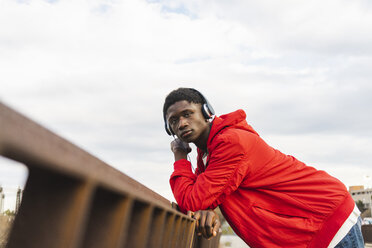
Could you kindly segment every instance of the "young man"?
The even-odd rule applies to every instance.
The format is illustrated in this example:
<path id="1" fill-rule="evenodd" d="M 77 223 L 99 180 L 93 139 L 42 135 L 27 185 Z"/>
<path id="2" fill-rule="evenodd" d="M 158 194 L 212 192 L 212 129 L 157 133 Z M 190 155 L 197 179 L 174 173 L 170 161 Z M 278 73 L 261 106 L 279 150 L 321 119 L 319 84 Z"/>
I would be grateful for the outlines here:
<path id="1" fill-rule="evenodd" d="M 312 247 L 316 248 L 329 247 L 364 247 L 358 219 L 359 214 L 354 202 L 344 185 L 340 181 L 324 172 L 308 166 L 291 156 L 286 155 L 266 144 L 255 131 L 245 120 L 246 114 L 241 110 L 217 117 L 207 100 L 200 92 L 190 88 L 179 88 L 168 95 L 164 103 L 163 114 L 167 133 L 179 137 L 170 144 L 175 158 L 174 171 L 170 179 L 171 188 L 182 212 L 213 209 L 219 206 L 225 218 L 236 233 L 251 247 Z M 191 150 L 187 143 L 194 143 L 198 149 L 197 170 L 193 173 L 187 155 Z"/>

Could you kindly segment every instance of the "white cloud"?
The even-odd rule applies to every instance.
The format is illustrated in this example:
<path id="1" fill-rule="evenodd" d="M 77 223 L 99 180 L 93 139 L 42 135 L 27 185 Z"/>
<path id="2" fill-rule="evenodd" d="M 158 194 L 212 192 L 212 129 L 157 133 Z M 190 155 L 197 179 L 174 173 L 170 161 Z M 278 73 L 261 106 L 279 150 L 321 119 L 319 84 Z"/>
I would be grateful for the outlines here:
<path id="1" fill-rule="evenodd" d="M 169 153 L 169 140 L 164 131 L 162 116 L 162 104 L 167 93 L 178 86 L 195 87 L 204 93 L 220 114 L 242 108 L 246 110 L 249 122 L 266 138 L 273 140 L 288 153 L 298 154 L 308 163 L 319 163 L 324 168 L 334 170 L 335 162 L 345 169 L 336 169 L 338 177 L 349 184 L 358 184 L 362 173 L 372 173 L 367 167 L 371 162 L 370 152 L 372 119 L 368 113 L 371 99 L 372 34 L 372 5 L 367 1 L 334 0 L 320 1 L 219 1 L 215 0 L 201 1 L 155 1 L 133 0 L 129 1 L 79 0 L 52 1 L 32 0 L 22 2 L 3 0 L 0 9 L 0 99 L 143 183 L 166 196 L 171 195 L 167 179 L 172 167 L 172 157 Z M 350 178 L 351 167 L 360 167 L 358 174 Z"/>

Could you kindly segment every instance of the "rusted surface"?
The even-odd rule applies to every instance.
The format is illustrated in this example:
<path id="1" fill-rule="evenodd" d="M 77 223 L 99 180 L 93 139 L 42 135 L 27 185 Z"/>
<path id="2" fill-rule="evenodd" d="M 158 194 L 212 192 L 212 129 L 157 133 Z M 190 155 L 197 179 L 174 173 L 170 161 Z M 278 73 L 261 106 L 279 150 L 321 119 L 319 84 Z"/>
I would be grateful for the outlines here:
<path id="1" fill-rule="evenodd" d="M 219 243 L 220 239 L 222 233 L 220 232 L 219 232 L 216 237 L 213 238 L 209 240 L 206 239 L 201 237 L 202 236 L 198 236 L 195 238 L 195 242 L 193 248 L 215 248 L 219 247 Z"/>
<path id="2" fill-rule="evenodd" d="M 158 208 L 155 208 L 153 212 L 153 216 L 152 221 L 150 228 L 149 237 L 148 247 L 161 247 L 162 241 L 162 239 L 166 231 L 164 227 L 165 225 L 165 221 L 166 213 L 167 212 L 162 209 Z"/>
<path id="3" fill-rule="evenodd" d="M 91 248 L 105 247 L 112 248 L 133 247 L 137 248 L 154 247 L 182 247 L 186 248 L 197 247 L 218 247 L 219 237 L 205 242 L 199 237 L 195 237 L 195 221 L 182 213 L 172 208 L 168 200 L 64 139 L 58 136 L 29 119 L 0 103 L 0 155 L 25 164 L 29 170 L 29 176 L 24 190 L 21 204 L 8 240 L 7 247 L 68 248 L 82 247 Z"/>
<path id="4" fill-rule="evenodd" d="M 168 207 L 170 203 L 168 200 L 126 175 L 112 167 L 66 140 L 60 137 L 43 127 L 29 119 L 9 108 L 0 102 L 0 155 L 7 157 L 25 164 L 27 167 L 40 167 L 54 171 L 58 171 L 63 174 L 90 180 L 101 184 L 111 190 L 126 193 L 130 192 L 137 197 L 148 201 L 156 199 L 157 204 Z"/>
<path id="5" fill-rule="evenodd" d="M 113 247 L 122 247 L 125 239 L 128 228 L 130 216 L 132 212 L 132 208 L 133 200 L 124 196 L 113 193 L 103 189 L 98 189 L 95 194 L 93 205 L 90 214 L 84 238 L 83 247 L 88 248 Z"/>
<path id="6" fill-rule="evenodd" d="M 92 184 L 69 178 L 67 179 L 60 175 L 51 172 L 38 169 L 30 169 L 30 174 L 26 186 L 21 206 L 15 220 L 13 228 L 9 240 L 8 247 L 61 247 L 78 247 L 85 221 L 86 215 L 89 211 L 90 201 L 92 193 Z"/>

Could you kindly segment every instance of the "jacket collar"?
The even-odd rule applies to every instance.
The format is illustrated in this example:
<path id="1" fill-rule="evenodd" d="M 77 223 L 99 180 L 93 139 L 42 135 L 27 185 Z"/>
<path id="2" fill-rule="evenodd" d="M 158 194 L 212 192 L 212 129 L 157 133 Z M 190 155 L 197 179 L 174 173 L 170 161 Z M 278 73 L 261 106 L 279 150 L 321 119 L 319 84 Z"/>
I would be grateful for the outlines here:
<path id="1" fill-rule="evenodd" d="M 238 129 L 242 129 L 253 133 L 257 135 L 259 134 L 246 122 L 246 113 L 242 110 L 240 109 L 233 112 L 219 116 L 215 116 L 212 122 L 212 124 L 207 143 L 207 149 L 209 150 L 210 147 L 213 140 L 220 131 L 226 128 L 233 127 Z M 201 156 L 203 155 L 203 150 L 202 152 L 199 148 L 198 151 L 198 155 Z"/>

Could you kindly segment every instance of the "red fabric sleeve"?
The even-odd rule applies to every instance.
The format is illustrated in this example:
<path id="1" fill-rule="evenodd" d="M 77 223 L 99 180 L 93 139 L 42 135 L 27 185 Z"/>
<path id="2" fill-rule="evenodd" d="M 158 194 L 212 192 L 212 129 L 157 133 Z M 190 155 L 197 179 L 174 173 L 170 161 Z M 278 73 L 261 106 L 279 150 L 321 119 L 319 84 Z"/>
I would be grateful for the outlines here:
<path id="1" fill-rule="evenodd" d="M 203 209 L 213 209 L 219 205 L 225 198 L 237 189 L 247 173 L 249 162 L 244 158 L 246 157 L 244 148 L 237 139 L 227 137 L 214 140 L 215 146 L 210 152 L 209 162 L 206 171 L 197 176 L 191 172 L 190 162 L 186 160 L 179 160 L 174 163 L 174 171 L 170 179 L 170 183 L 173 193 L 178 204 L 184 213 L 188 210 L 195 211 Z"/>

